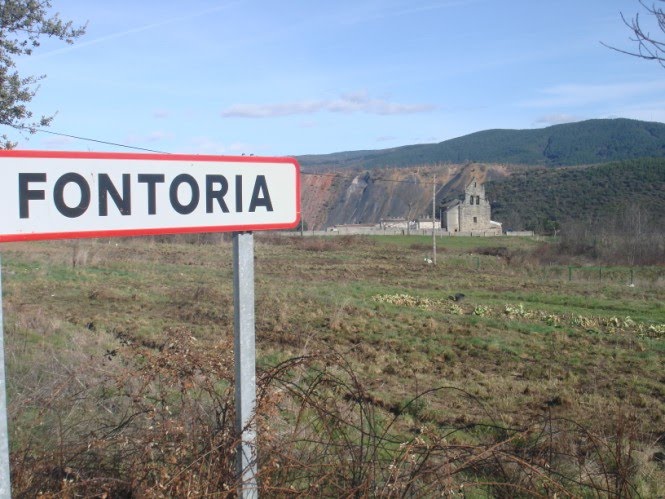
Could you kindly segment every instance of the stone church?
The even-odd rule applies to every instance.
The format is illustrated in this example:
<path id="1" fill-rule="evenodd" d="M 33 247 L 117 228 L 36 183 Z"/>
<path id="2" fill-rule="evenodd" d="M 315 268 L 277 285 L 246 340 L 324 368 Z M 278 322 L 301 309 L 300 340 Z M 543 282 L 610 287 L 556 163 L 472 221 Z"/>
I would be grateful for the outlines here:
<path id="1" fill-rule="evenodd" d="M 491 220 L 491 207 L 485 196 L 485 192 L 484 185 L 475 179 L 472 179 L 470 183 L 466 186 L 463 197 L 443 205 L 442 209 L 441 224 L 442 228 L 452 233 L 459 232 L 467 233 L 484 232 L 488 233 L 491 232 L 501 234 L 502 230 L 501 224 Z"/>

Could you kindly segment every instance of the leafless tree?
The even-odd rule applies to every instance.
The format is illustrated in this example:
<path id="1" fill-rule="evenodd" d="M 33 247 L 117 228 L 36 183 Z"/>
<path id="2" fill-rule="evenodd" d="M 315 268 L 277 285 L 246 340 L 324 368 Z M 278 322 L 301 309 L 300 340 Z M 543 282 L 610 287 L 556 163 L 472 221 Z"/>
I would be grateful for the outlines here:
<path id="1" fill-rule="evenodd" d="M 665 67 L 665 11 L 663 7 L 665 0 L 656 0 L 660 3 L 653 3 L 649 4 L 642 0 L 638 0 L 640 4 L 645 10 L 647 15 L 655 20 L 655 24 L 663 37 L 660 41 L 657 34 L 654 36 L 644 24 L 639 12 L 632 18 L 627 18 L 622 12 L 621 15 L 623 22 L 632 33 L 630 40 L 637 44 L 637 49 L 633 51 L 619 48 L 602 43 L 604 45 L 613 50 L 626 54 L 644 59 L 657 61 L 661 66 Z"/>

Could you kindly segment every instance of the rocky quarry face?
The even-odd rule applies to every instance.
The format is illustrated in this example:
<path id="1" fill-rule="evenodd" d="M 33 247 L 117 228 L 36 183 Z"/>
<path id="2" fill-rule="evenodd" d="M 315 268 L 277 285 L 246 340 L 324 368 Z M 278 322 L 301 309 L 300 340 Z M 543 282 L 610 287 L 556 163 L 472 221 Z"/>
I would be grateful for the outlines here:
<path id="1" fill-rule="evenodd" d="M 480 183 L 509 175 L 509 169 L 504 165 L 478 164 L 446 165 L 406 168 L 380 168 L 364 171 L 345 169 L 330 170 L 322 169 L 302 171 L 302 217 L 308 229 L 321 230 L 333 225 L 358 223 L 375 224 L 386 218 L 401 218 L 406 219 L 431 218 L 432 204 L 432 181 L 436 182 L 436 205 L 463 192 L 466 185 L 475 177 Z"/>

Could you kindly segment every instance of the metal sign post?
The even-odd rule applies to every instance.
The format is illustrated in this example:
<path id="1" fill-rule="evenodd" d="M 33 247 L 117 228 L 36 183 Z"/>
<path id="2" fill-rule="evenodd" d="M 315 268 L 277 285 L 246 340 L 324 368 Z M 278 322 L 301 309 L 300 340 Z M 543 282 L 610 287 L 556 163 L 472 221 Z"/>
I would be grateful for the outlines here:
<path id="1" fill-rule="evenodd" d="M 239 438 L 237 457 L 237 472 L 241 482 L 238 496 L 243 499 L 258 498 L 257 480 L 255 411 L 256 405 L 255 335 L 254 257 L 254 238 L 251 232 L 242 233 L 236 232 L 233 236 L 234 300 L 234 334 L 236 431 Z"/>
<path id="2" fill-rule="evenodd" d="M 6 385 L 4 353 L 4 324 L 2 294 L 2 263 L 0 258 L 0 499 L 9 499 L 11 496 L 8 437 Z"/>
<path id="3" fill-rule="evenodd" d="M 432 236 L 433 258 L 433 264 L 436 265 L 437 263 L 436 247 L 435 226 L 436 221 L 435 214 L 436 185 L 436 177 L 434 177 L 432 187 Z"/>

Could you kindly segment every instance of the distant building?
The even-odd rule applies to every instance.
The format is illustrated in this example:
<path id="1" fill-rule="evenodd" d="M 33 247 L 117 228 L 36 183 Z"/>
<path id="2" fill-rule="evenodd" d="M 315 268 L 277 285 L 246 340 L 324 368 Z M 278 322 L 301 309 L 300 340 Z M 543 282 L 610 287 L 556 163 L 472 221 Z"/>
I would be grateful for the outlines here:
<path id="1" fill-rule="evenodd" d="M 501 234 L 502 230 L 501 224 L 491 220 L 491 207 L 485 196 L 485 192 L 484 185 L 474 178 L 466 187 L 463 196 L 443 205 L 442 209 L 441 226 L 449 232 L 496 232 Z"/>
<path id="2" fill-rule="evenodd" d="M 425 229 L 431 229 L 435 228 L 437 229 L 441 227 L 441 225 L 437 219 L 425 218 L 416 220 L 416 228 L 424 230 Z"/>
<path id="3" fill-rule="evenodd" d="M 380 220 L 380 228 L 385 230 L 386 229 L 405 229 L 409 228 L 410 223 L 412 228 L 414 227 L 413 222 L 408 221 L 407 219 L 395 218 L 385 218 Z"/>

